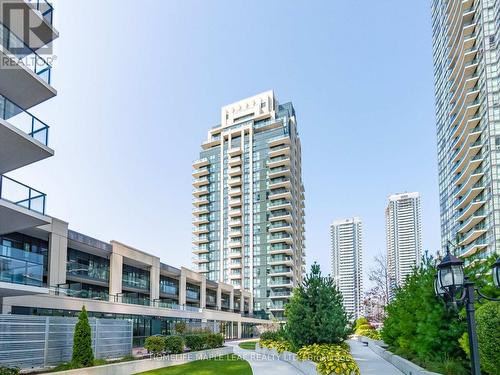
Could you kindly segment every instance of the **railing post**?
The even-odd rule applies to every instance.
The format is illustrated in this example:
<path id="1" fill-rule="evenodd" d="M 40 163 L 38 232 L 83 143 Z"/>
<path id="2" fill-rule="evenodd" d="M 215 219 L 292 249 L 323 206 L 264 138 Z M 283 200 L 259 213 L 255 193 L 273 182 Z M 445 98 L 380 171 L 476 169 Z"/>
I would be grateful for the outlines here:
<path id="1" fill-rule="evenodd" d="M 47 361 L 48 359 L 49 343 L 49 339 L 50 317 L 48 316 L 46 317 L 45 318 L 45 323 L 44 350 L 44 367 L 48 365 Z"/>

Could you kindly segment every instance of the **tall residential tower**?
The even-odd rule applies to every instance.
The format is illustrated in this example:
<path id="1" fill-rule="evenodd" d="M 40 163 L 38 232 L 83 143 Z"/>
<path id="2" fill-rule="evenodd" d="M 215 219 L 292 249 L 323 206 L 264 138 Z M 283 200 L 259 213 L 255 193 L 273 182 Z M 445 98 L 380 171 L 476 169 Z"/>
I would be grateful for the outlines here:
<path id="1" fill-rule="evenodd" d="M 402 285 L 407 275 L 411 273 L 414 267 L 420 263 L 422 249 L 421 230 L 420 203 L 420 195 L 416 192 L 411 193 L 406 193 L 390 195 L 388 204 L 385 211 L 387 251 L 388 270 L 392 287 Z"/>
<path id="2" fill-rule="evenodd" d="M 295 113 L 292 103 L 278 104 L 271 90 L 221 108 L 221 123 L 208 131 L 208 139 L 203 143 L 199 159 L 193 163 L 194 207 L 194 263 L 198 265 L 198 270 L 212 280 L 230 283 L 237 288 L 252 291 L 254 298 L 254 313 L 282 319 L 284 315 L 284 304 L 288 301 L 292 288 L 301 283 L 304 270 L 304 191 L 301 174 L 301 146 L 298 134 Z"/>
<path id="3" fill-rule="evenodd" d="M 493 253 L 500 248 L 500 177 L 498 173 L 500 152 L 500 108 L 499 85 L 500 59 L 499 49 L 500 37 L 500 0 L 432 0 L 432 22 L 438 152 L 438 161 L 442 241 L 443 247 L 450 241 L 458 244 L 458 254 L 466 258 L 478 253 L 482 256 Z"/>
<path id="4" fill-rule="evenodd" d="M 355 320 L 363 315 L 363 287 L 362 254 L 362 223 L 359 217 L 352 218 L 334 221 L 331 225 L 332 275 L 343 297 L 344 305 L 347 312 L 351 314 Z"/>

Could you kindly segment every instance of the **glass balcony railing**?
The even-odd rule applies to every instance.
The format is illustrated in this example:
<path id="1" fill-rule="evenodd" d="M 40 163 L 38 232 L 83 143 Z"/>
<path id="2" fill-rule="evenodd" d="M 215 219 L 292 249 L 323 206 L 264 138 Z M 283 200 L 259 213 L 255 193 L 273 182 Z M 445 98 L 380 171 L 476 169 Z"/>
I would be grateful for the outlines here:
<path id="1" fill-rule="evenodd" d="M 0 198 L 26 208 L 30 210 L 45 214 L 45 209 L 46 195 L 43 193 L 3 175 L 0 175 Z"/>
<path id="2" fill-rule="evenodd" d="M 18 37 L 8 29 L 5 25 L 1 25 L 0 30 L 0 34 L 1 44 L 25 66 L 32 71 L 48 84 L 50 85 L 51 81 L 51 65 L 28 46 Z M 6 64 L 9 64 L 4 62 L 3 68 L 7 68 Z"/>
<path id="3" fill-rule="evenodd" d="M 45 21 L 51 25 L 53 24 L 53 19 L 54 9 L 52 5 L 46 0 L 28 0 L 33 6 L 33 8 L 40 12 Z"/>
<path id="4" fill-rule="evenodd" d="M 109 265 L 102 264 L 89 262 L 79 262 L 75 260 L 70 259 L 67 263 L 67 274 L 85 278 L 90 279 L 101 281 L 109 281 Z"/>
<path id="5" fill-rule="evenodd" d="M 30 252 L 2 245 L 0 248 L 0 281 L 4 282 L 42 287 L 43 283 L 44 257 L 43 255 Z"/>
<path id="6" fill-rule="evenodd" d="M 0 96 L 0 117 L 24 132 L 33 138 L 45 145 L 48 145 L 48 136 L 49 126 L 44 123 L 27 111 L 24 110 L 8 99 L 1 95 Z"/>

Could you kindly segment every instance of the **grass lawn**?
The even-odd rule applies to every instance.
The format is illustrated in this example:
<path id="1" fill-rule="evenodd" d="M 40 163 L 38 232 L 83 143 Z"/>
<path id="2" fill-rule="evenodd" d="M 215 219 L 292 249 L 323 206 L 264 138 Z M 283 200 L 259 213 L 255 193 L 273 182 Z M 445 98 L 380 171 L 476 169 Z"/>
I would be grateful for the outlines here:
<path id="1" fill-rule="evenodd" d="M 249 341 L 245 342 L 239 343 L 239 347 L 243 349 L 251 350 L 255 350 L 255 348 L 257 341 Z"/>
<path id="2" fill-rule="evenodd" d="M 232 355 L 223 356 L 212 359 L 195 361 L 186 364 L 173 366 L 146 372 L 140 373 L 140 375 L 179 375 L 183 374 L 196 375 L 252 375 L 252 371 L 250 366 L 247 361 L 243 360 L 237 356 L 230 354 Z"/>

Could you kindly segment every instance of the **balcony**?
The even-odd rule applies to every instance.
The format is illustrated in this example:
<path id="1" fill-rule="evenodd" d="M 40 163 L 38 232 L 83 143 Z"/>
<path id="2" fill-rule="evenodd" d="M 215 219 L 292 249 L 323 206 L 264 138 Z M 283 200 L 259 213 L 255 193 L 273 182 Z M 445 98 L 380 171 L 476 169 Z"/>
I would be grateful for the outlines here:
<path id="1" fill-rule="evenodd" d="M 0 92 L 6 96 L 20 107 L 26 109 L 41 103 L 53 97 L 57 94 L 56 90 L 50 86 L 51 78 L 51 66 L 40 56 L 26 45 L 4 25 L 0 25 L 0 40 L 4 42 L 0 47 Z"/>
<path id="2" fill-rule="evenodd" d="M 228 149 L 228 155 L 232 157 L 238 156 L 242 154 L 242 152 L 241 148 L 238 147 L 234 148 Z"/>
<path id="3" fill-rule="evenodd" d="M 230 188 L 228 193 L 231 198 L 232 196 L 232 198 L 237 196 L 241 196 L 242 195 L 242 191 L 240 187 L 236 187 L 238 188 Z"/>
<path id="4" fill-rule="evenodd" d="M 280 267 L 282 268 L 271 268 L 271 270 L 269 272 L 268 276 L 272 277 L 276 277 L 280 276 L 285 277 L 291 277 L 293 276 L 293 272 L 290 268 L 284 267 Z"/>
<path id="5" fill-rule="evenodd" d="M 204 177 L 194 179 L 192 184 L 194 187 L 198 187 L 206 185 L 208 185 L 210 182 L 208 178 L 208 176 L 202 176 Z"/>
<path id="6" fill-rule="evenodd" d="M 242 205 L 242 201 L 241 198 L 230 198 L 229 201 L 229 206 L 233 207 L 237 206 L 241 206 Z"/>
<path id="7" fill-rule="evenodd" d="M 459 211 L 459 215 L 457 219 L 458 221 L 462 221 L 464 220 L 475 212 L 487 202 L 484 198 L 483 193 L 475 198 L 461 211 Z"/>
<path id="8" fill-rule="evenodd" d="M 269 140 L 268 142 L 268 146 L 271 148 L 282 145 L 289 145 L 291 142 L 290 137 L 287 135 L 280 135 Z"/>
<path id="9" fill-rule="evenodd" d="M 46 195 L 25 185 L 5 176 L 0 176 L 0 234 L 8 233 L 51 223 L 51 219 L 45 215 L 45 207 Z"/>
<path id="10" fill-rule="evenodd" d="M 207 243 L 209 242 L 209 238 L 208 235 L 204 234 L 200 234 L 202 235 L 195 236 L 192 238 L 192 242 L 194 245 L 198 245 L 202 244 Z"/>
<path id="11" fill-rule="evenodd" d="M 269 298 L 274 299 L 282 299 L 286 298 L 287 299 L 291 297 L 291 291 L 289 290 L 285 291 L 281 291 L 271 292 L 269 296 Z"/>
<path id="12" fill-rule="evenodd" d="M 242 236 L 242 232 L 241 229 L 238 229 L 234 230 L 230 230 L 229 233 L 229 237 L 240 237 Z"/>
<path id="13" fill-rule="evenodd" d="M 229 212 L 229 217 L 238 217 L 242 215 L 242 210 L 240 209 L 230 209 Z"/>
<path id="14" fill-rule="evenodd" d="M 209 167 L 205 166 L 206 167 L 201 167 L 197 169 L 194 170 L 192 174 L 194 178 L 200 178 L 200 177 L 209 175 Z"/>
<path id="15" fill-rule="evenodd" d="M 209 194 L 210 191 L 209 190 L 207 186 L 204 186 L 193 190 L 193 194 L 195 197 L 199 197 L 203 195 Z"/>
<path id="16" fill-rule="evenodd" d="M 43 288 L 44 256 L 40 254 L 29 252 L 23 250 L 2 245 L 0 248 L 0 263 L 2 266 L 0 269 L 0 297 L 27 295 L 32 294 L 48 293 L 48 289 Z"/>
<path id="17" fill-rule="evenodd" d="M 462 169 L 465 164 L 466 166 L 462 173 L 458 175 L 456 176 L 458 176 L 454 181 L 455 185 L 457 185 L 461 184 L 470 173 L 478 168 L 484 160 L 482 153 L 475 155 L 469 160 L 466 157 L 460 164 L 458 169 L 457 167 L 457 171 L 460 171 Z"/>
<path id="18" fill-rule="evenodd" d="M 229 253 L 228 251 L 228 258 L 231 259 L 235 259 L 242 258 L 242 255 L 241 250 L 236 250 L 232 249 Z"/>
<path id="19" fill-rule="evenodd" d="M 293 250 L 291 246 L 272 246 L 268 247 L 268 255 L 282 254 L 292 256 L 293 254 Z"/>
<path id="20" fill-rule="evenodd" d="M 460 225 L 458 232 L 458 233 L 462 234 L 467 232 L 472 228 L 477 225 L 485 219 L 486 217 L 484 210 L 479 210 L 476 212 Z"/>
<path id="21" fill-rule="evenodd" d="M 235 176 L 240 176 L 242 174 L 242 170 L 241 167 L 233 167 L 228 169 L 228 175 L 232 177 Z"/>
<path id="22" fill-rule="evenodd" d="M 484 249 L 488 246 L 487 242 L 484 240 L 480 240 L 476 242 L 463 247 L 461 251 L 460 257 L 467 258 Z"/>
<path id="23" fill-rule="evenodd" d="M 293 258 L 289 256 L 277 255 L 279 256 L 275 256 L 269 257 L 268 258 L 267 264 L 272 266 L 273 265 L 280 265 L 293 266 Z"/>
<path id="24" fill-rule="evenodd" d="M 267 165 L 269 168 L 273 168 L 281 166 L 285 166 L 289 167 L 290 165 L 290 158 L 285 156 L 281 156 L 281 157 L 272 158 L 268 160 Z"/>
<path id="25" fill-rule="evenodd" d="M 291 222 L 292 220 L 292 216 L 290 212 L 286 211 L 276 211 L 269 214 L 269 221 L 273 222 L 276 221 L 284 221 Z"/>
<path id="26" fill-rule="evenodd" d="M 484 176 L 484 172 L 482 168 L 477 168 L 476 170 L 472 172 L 472 173 L 467 180 L 462 186 L 457 187 L 457 192 L 455 195 L 455 199 L 460 197 L 464 195 L 466 191 L 467 191 L 477 182 Z"/>
<path id="27" fill-rule="evenodd" d="M 228 162 L 229 166 L 232 167 L 238 166 L 241 165 L 242 161 L 242 160 L 241 156 L 237 156 L 235 157 L 231 157 Z"/>
<path id="28" fill-rule="evenodd" d="M 28 43 L 31 49 L 36 50 L 48 44 L 54 40 L 59 36 L 57 31 L 53 28 L 53 21 L 54 7 L 46 0 L 0 0 L 0 9 L 8 5 L 13 4 L 16 10 L 20 8 L 21 12 L 12 12 L 6 21 L 6 26 L 22 38 L 24 34 L 22 28 L 25 22 L 24 16 L 28 15 L 28 25 L 31 27 L 36 27 L 36 36 L 32 35 L 23 42 Z"/>
<path id="29" fill-rule="evenodd" d="M 277 223 L 274 223 L 270 224 L 268 228 L 270 233 L 282 232 L 286 232 L 290 233 L 292 232 L 292 228 L 290 224 L 286 222 L 281 222 Z"/>
<path id="30" fill-rule="evenodd" d="M 483 234 L 487 232 L 486 225 L 485 227 L 484 222 L 483 222 L 474 227 L 467 232 L 461 236 L 461 241 L 457 244 L 460 246 L 465 246 L 473 242 L 474 241 Z"/>
<path id="31" fill-rule="evenodd" d="M 271 190 L 270 192 L 269 197 L 270 200 L 283 198 L 285 199 L 289 199 L 289 201 L 292 197 L 292 194 L 290 190 L 285 188 L 282 188 L 280 189 Z"/>
<path id="32" fill-rule="evenodd" d="M 195 160 L 192 165 L 194 169 L 195 168 L 196 169 L 207 166 L 209 165 L 209 161 L 208 158 L 200 158 L 202 159 Z"/>
<path id="33" fill-rule="evenodd" d="M 202 246 L 195 246 L 192 250 L 193 254 L 204 254 L 209 253 L 209 249 L 206 247 L 205 247 L 206 245 Z"/>
<path id="34" fill-rule="evenodd" d="M 241 238 L 239 239 L 232 238 L 228 243 L 228 247 L 231 248 L 241 248 L 242 246 L 242 242 Z"/>
<path id="35" fill-rule="evenodd" d="M 278 200 L 273 200 L 269 202 L 267 206 L 269 211 L 284 210 L 284 209 L 291 210 L 292 206 L 290 201 L 284 199 L 280 199 Z"/>
<path id="36" fill-rule="evenodd" d="M 193 199 L 192 202 L 195 207 L 198 207 L 204 205 L 208 205 L 209 203 L 208 197 L 206 196 L 201 196 L 203 197 Z"/>
<path id="37" fill-rule="evenodd" d="M 485 188 L 484 183 L 478 182 L 469 191 L 465 196 L 459 199 L 455 202 L 455 209 L 457 210 L 461 210 L 465 207 L 477 197 Z"/>
<path id="38" fill-rule="evenodd" d="M 192 229 L 193 234 L 198 235 L 196 234 L 201 234 L 208 233 L 209 231 L 209 229 L 207 225 L 203 225 L 198 227 L 196 226 L 195 225 Z"/>
<path id="39" fill-rule="evenodd" d="M 280 188 L 291 189 L 291 180 L 288 178 L 281 177 L 279 178 L 271 179 L 269 182 L 269 189 L 276 189 Z"/>
<path id="40" fill-rule="evenodd" d="M 0 174 L 8 172 L 49 157 L 53 155 L 54 151 L 47 147 L 49 127 L 44 123 L 6 98 L 0 95 Z"/>
<path id="41" fill-rule="evenodd" d="M 200 216 L 202 217 L 198 217 L 193 220 L 193 225 L 198 226 L 205 224 L 208 224 L 210 222 L 208 216 Z"/>
<path id="42" fill-rule="evenodd" d="M 193 215 L 198 216 L 208 214 L 210 211 L 208 207 L 208 205 L 204 205 L 197 208 L 193 209 Z"/>
<path id="43" fill-rule="evenodd" d="M 289 167 L 282 167 L 271 168 L 268 173 L 268 177 L 271 179 L 277 178 L 280 177 L 289 177 L 291 173 L 291 172 Z"/>
<path id="44" fill-rule="evenodd" d="M 228 225 L 232 228 L 233 227 L 240 227 L 242 224 L 242 220 L 240 219 L 232 219 L 234 220 L 230 220 Z"/>
<path id="45" fill-rule="evenodd" d="M 479 126 L 480 117 L 478 116 L 473 119 L 468 120 L 467 124 L 460 136 L 457 138 L 452 147 L 452 149 L 457 146 L 461 145 L 459 149 L 455 150 L 452 157 L 452 162 L 456 163 L 461 159 L 470 146 L 472 144 L 478 140 L 482 132 L 481 126 Z M 466 134 L 467 136 L 464 142 L 463 138 Z"/>
<path id="46" fill-rule="evenodd" d="M 238 186 L 242 184 L 242 179 L 239 177 L 233 177 L 228 180 L 228 184 L 231 188 L 232 187 Z"/>
<path id="47" fill-rule="evenodd" d="M 270 148 L 268 155 L 269 158 L 276 158 L 281 156 L 284 157 L 289 157 L 291 151 L 289 146 L 282 146 L 280 147 Z"/>

